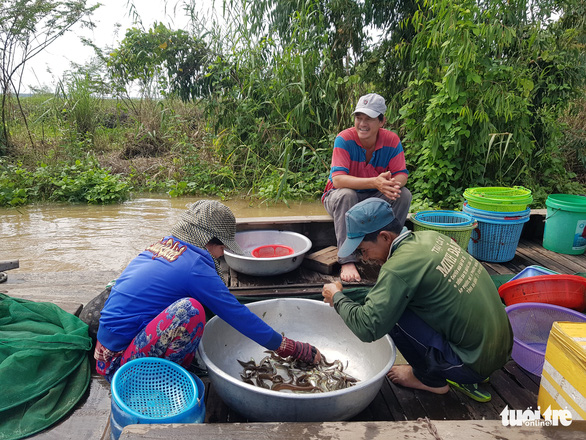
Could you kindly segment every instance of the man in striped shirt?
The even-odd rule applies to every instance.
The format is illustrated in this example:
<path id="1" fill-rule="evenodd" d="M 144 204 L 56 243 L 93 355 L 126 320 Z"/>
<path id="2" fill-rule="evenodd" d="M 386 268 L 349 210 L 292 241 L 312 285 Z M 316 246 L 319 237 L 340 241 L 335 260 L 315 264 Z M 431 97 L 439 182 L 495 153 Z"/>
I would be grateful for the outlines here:
<path id="1" fill-rule="evenodd" d="M 338 249 L 346 239 L 345 213 L 355 204 L 371 197 L 378 197 L 390 203 L 397 219 L 403 225 L 406 219 L 412 198 L 409 190 L 405 187 L 408 177 L 402 144 L 397 134 L 384 128 L 386 105 L 383 97 L 374 93 L 360 97 L 354 112 L 354 126 L 339 133 L 335 140 L 330 173 L 322 199 L 326 211 L 333 217 Z M 337 259 L 341 265 L 341 280 L 346 282 L 353 281 L 360 281 L 360 275 L 355 265 L 359 257 L 355 253 L 347 257 Z"/>

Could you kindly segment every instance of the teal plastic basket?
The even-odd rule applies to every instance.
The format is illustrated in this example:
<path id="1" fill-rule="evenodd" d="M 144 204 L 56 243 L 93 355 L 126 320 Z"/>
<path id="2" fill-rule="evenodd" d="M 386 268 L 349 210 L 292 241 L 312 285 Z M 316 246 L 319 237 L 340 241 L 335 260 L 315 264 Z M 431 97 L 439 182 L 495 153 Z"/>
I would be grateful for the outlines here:
<path id="1" fill-rule="evenodd" d="M 118 438 L 124 426 L 132 424 L 187 423 L 203 423 L 205 415 L 205 408 L 203 404 L 203 383 L 184 368 L 178 364 L 165 359 L 152 357 L 145 357 L 130 361 L 118 369 L 114 375 L 111 386 L 112 399 L 111 406 L 111 440 Z"/>

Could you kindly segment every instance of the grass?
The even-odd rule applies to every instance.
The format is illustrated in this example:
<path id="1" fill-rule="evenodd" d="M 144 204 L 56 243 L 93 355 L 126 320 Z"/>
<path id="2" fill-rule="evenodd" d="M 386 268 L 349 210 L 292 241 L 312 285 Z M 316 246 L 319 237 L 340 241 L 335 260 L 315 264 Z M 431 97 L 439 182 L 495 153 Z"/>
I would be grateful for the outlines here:
<path id="1" fill-rule="evenodd" d="M 95 99 L 92 105 L 77 106 L 72 99 L 49 95 L 22 98 L 27 125 L 22 117 L 13 121 L 11 134 L 12 148 L 10 153 L 0 161 L 0 172 L 4 170 L 4 176 L 15 174 L 14 168 L 8 169 L 8 165 L 17 166 L 21 179 L 12 183 L 12 193 L 4 195 L 4 204 L 20 204 L 48 198 L 47 189 L 28 191 L 29 198 L 13 197 L 13 192 L 19 194 L 42 174 L 54 173 L 53 178 L 59 180 L 59 170 L 77 161 L 91 168 L 99 168 L 120 179 L 133 191 L 167 193 L 173 196 L 190 195 L 210 195 L 224 197 L 246 194 L 253 197 L 271 198 L 279 189 L 272 186 L 280 173 L 275 169 L 268 172 L 266 185 L 259 185 L 260 191 L 255 194 L 251 193 L 250 172 L 257 173 L 262 158 L 250 156 L 240 164 L 233 163 L 234 156 L 226 156 L 227 146 L 222 135 L 213 135 L 201 110 L 195 105 L 171 99 L 159 100 L 138 99 L 130 106 L 121 101 L 110 99 Z M 301 189 L 287 191 L 289 197 L 300 199 L 304 196 L 314 198 L 317 194 Z M 92 114 L 91 118 L 74 114 L 78 110 Z M 25 176 L 24 170 L 30 171 L 30 176 Z"/>
<path id="2" fill-rule="evenodd" d="M 330 148 L 325 144 L 317 149 L 307 149 L 297 160 L 298 171 L 290 167 L 290 151 L 297 146 L 287 144 L 269 132 L 261 133 L 267 142 L 283 143 L 275 148 L 267 144 L 261 153 L 248 146 L 231 131 L 215 133 L 210 119 L 198 105 L 171 99 L 157 100 L 141 99 L 129 104 L 120 100 L 91 98 L 93 103 L 77 107 L 74 99 L 57 95 L 35 95 L 20 99 L 27 122 L 26 126 L 22 117 L 15 116 L 11 124 L 12 149 L 9 155 L 0 158 L 0 178 L 4 179 L 0 205 L 16 205 L 41 200 L 55 200 L 94 203 L 104 203 L 125 199 L 132 191 L 164 193 L 174 196 L 191 195 L 207 195 L 223 198 L 239 196 L 262 200 L 315 200 L 319 198 L 329 172 Z M 586 101 L 579 101 L 561 122 L 567 125 L 563 152 L 570 168 L 578 176 L 574 180 L 576 194 L 586 182 Z M 77 170 L 73 180 L 97 187 L 86 198 L 63 174 L 64 170 Z M 490 145 L 499 152 L 501 172 L 509 171 L 508 163 L 502 162 L 506 156 L 507 138 L 498 138 Z M 536 190 L 536 196 L 545 199 L 548 192 Z M 432 209 L 433 205 L 418 206 L 415 202 L 414 209 Z M 75 115 L 75 111 L 92 113 L 92 117 Z M 112 197 L 106 195 L 107 190 L 116 192 Z M 270 156 L 276 150 L 282 151 L 279 155 Z M 259 133 L 268 128 L 259 125 Z"/>

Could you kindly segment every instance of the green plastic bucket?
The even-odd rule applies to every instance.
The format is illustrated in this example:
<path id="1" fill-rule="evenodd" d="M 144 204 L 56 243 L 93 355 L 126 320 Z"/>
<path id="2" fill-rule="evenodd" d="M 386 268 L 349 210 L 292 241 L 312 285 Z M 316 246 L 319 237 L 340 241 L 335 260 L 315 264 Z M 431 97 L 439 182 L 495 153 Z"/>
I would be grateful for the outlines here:
<path id="1" fill-rule="evenodd" d="M 543 243 L 543 247 L 549 250 L 560 253 L 574 255 L 579 255 L 584 253 L 586 249 L 586 197 L 577 195 L 557 194 L 551 194 L 546 201 L 547 213 L 544 232 Z"/>

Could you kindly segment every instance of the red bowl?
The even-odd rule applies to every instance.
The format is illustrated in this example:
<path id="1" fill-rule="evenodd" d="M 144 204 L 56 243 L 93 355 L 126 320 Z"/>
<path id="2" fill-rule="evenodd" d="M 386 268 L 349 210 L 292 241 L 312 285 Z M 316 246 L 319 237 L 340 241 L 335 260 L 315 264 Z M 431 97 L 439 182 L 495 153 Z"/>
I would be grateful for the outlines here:
<path id="1" fill-rule="evenodd" d="M 559 274 L 555 275 L 545 275 L 526 277 L 510 281 L 501 285 L 498 290 L 500 296 L 507 306 L 514 304 L 526 302 L 536 302 L 556 305 L 572 309 L 581 312 L 586 308 L 586 278 L 576 275 L 570 275 Z"/>
<path id="2" fill-rule="evenodd" d="M 273 258 L 286 256 L 294 254 L 294 250 L 290 247 L 285 245 L 279 244 L 272 244 L 260 246 L 252 250 L 251 255 L 257 258 Z"/>

